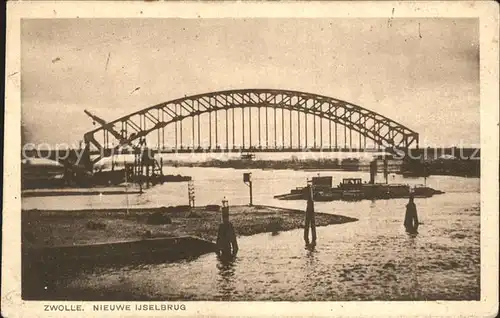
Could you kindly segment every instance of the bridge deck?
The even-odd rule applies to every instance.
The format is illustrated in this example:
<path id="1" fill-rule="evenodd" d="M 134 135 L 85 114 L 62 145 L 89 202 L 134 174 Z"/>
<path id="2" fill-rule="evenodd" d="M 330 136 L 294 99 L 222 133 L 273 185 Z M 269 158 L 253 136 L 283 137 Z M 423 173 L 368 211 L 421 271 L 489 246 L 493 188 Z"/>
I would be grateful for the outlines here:
<path id="1" fill-rule="evenodd" d="M 311 152 L 348 152 L 357 153 L 355 152 L 372 153 L 389 152 L 384 149 L 368 148 L 370 149 L 352 148 L 335 148 L 330 148 L 242 148 L 233 148 L 229 149 L 223 148 L 217 148 L 213 149 L 207 148 L 193 148 L 172 149 L 174 148 L 163 149 L 149 148 L 152 153 L 156 153 L 173 154 L 177 153 L 181 154 L 196 153 L 275 153 L 292 152 L 296 153 Z M 424 155 L 424 157 L 438 157 L 444 155 L 452 155 L 464 159 L 463 157 L 472 157 L 475 159 L 480 157 L 480 148 L 421 148 L 419 149 L 413 148 L 408 150 L 413 156 Z M 22 155 L 22 159 L 31 158 L 57 158 L 64 158 L 68 153 L 68 149 L 50 150 L 45 149 L 43 150 L 27 150 Z M 114 154 L 133 154 L 135 150 L 124 148 Z M 112 156 L 112 149 L 104 149 L 103 151 L 105 156 Z M 92 150 L 89 155 L 99 155 L 100 151 Z"/>

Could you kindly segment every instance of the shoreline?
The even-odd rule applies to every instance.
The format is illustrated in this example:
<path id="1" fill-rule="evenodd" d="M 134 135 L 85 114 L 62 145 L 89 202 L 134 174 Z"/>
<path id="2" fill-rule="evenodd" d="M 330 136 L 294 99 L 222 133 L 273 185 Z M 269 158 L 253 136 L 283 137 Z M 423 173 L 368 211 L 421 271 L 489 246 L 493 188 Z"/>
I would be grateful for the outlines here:
<path id="1" fill-rule="evenodd" d="M 126 210 L 122 209 L 49 210 L 22 210 L 22 246 L 30 248 L 35 248 L 99 244 L 110 243 L 127 240 L 143 240 L 155 238 L 167 238 L 187 236 L 198 237 L 212 242 L 216 240 L 218 227 L 221 219 L 220 212 L 216 211 L 217 206 L 210 206 L 190 208 L 186 206 L 175 206 L 177 207 L 139 208 Z M 275 233 L 296 229 L 303 228 L 305 211 L 268 206 L 256 205 L 254 206 L 230 206 L 230 219 L 238 236 L 247 236 L 263 233 Z M 345 216 L 316 212 L 316 227 L 354 222 L 358 219 Z"/>
<path id="2" fill-rule="evenodd" d="M 22 252 L 22 272 L 24 276 L 22 291 L 24 299 L 38 300 L 50 298 L 66 299 L 66 293 L 59 293 L 54 285 L 60 275 L 70 275 L 100 266 L 105 266 L 164 263 L 196 258 L 201 255 L 214 251 L 218 227 L 221 221 L 221 213 L 218 205 L 192 208 L 188 206 L 124 209 L 45 210 L 21 210 Z M 278 234 L 280 232 L 304 227 L 305 211 L 258 205 L 256 206 L 230 206 L 230 219 L 238 237 L 266 233 Z M 316 226 L 323 226 L 357 221 L 357 219 L 338 215 L 316 212 Z"/>

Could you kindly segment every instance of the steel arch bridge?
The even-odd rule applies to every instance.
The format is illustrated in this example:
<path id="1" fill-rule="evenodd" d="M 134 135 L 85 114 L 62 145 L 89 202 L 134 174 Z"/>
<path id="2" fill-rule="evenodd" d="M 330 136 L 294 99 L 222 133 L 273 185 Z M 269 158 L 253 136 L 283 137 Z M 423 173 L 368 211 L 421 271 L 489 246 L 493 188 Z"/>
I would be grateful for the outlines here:
<path id="1" fill-rule="evenodd" d="M 101 155 L 95 161 L 99 160 L 107 153 L 115 153 L 122 147 L 156 132 L 156 144 L 160 151 L 170 152 L 233 151 L 298 151 L 306 149 L 312 150 L 339 151 L 343 149 L 353 149 L 352 133 L 360 139 L 356 149 L 367 149 L 367 138 L 378 147 L 393 149 L 407 149 L 415 143 L 418 149 L 418 133 L 401 124 L 382 115 L 346 101 L 320 95 L 290 90 L 260 89 L 242 89 L 213 92 L 185 97 L 158 104 L 130 114 L 110 122 L 105 122 L 98 128 L 88 132 L 84 136 L 85 145 L 94 147 Z M 202 131 L 200 117 L 205 117 Z M 344 143 L 339 145 L 339 136 L 344 138 Z M 337 125 L 342 126 L 344 131 L 339 133 Z M 334 137 L 332 140 L 332 126 L 334 126 Z M 202 138 L 209 142 L 202 145 Z M 165 136 L 170 140 L 167 144 Z M 169 129 L 174 131 L 165 133 Z"/>

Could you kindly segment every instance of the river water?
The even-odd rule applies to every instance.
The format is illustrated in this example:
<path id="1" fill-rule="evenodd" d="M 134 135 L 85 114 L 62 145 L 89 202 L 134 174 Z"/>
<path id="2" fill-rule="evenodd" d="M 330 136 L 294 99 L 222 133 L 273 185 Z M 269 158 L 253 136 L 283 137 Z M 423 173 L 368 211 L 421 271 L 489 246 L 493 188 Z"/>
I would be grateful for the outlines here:
<path id="1" fill-rule="evenodd" d="M 304 248 L 301 230 L 283 232 L 278 235 L 262 234 L 239 238 L 240 252 L 233 264 L 221 264 L 213 254 L 208 254 L 191 261 L 117 268 L 97 268 L 89 272 L 82 272 L 56 281 L 52 288 L 72 299 L 85 298 L 97 299 L 136 300 L 358 300 L 478 300 L 480 295 L 480 206 L 479 179 L 447 176 L 432 176 L 426 179 L 427 185 L 447 193 L 429 198 L 415 200 L 421 225 L 417 236 L 407 236 L 402 225 L 407 199 L 351 202 L 316 202 L 316 211 L 337 214 L 358 218 L 357 222 L 318 228 L 318 245 L 313 249 Z M 148 207 L 188 204 L 187 183 L 173 183 L 153 187 L 141 195 L 118 195 L 22 198 L 23 209 L 60 209 Z M 181 167 L 166 169 L 165 174 L 193 175 L 197 205 L 219 204 L 225 196 L 231 204 L 248 204 L 249 191 L 242 179 L 243 170 Z M 275 171 L 249 170 L 252 174 L 254 190 L 254 204 L 260 204 L 303 209 L 305 201 L 281 201 L 274 199 L 274 195 L 288 192 L 292 188 L 305 185 L 307 179 L 319 173 L 315 172 L 284 170 Z M 357 172 L 324 172 L 320 175 L 332 175 L 336 184 L 343 177 L 360 177 L 367 180 L 367 173 Z M 423 184 L 424 179 L 405 179 L 397 175 L 389 175 L 389 183 Z"/>

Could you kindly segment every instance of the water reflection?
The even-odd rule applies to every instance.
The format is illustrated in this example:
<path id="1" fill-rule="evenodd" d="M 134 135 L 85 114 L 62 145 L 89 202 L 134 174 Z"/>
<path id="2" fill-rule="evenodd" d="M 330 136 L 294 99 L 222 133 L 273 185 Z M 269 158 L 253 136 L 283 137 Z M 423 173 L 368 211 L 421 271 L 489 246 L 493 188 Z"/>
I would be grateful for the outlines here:
<path id="1" fill-rule="evenodd" d="M 405 247 L 407 252 L 408 265 L 409 271 L 409 275 L 408 275 L 410 279 L 408 288 L 411 292 L 411 299 L 419 299 L 420 289 L 418 275 L 418 261 L 417 257 L 418 253 L 417 238 L 418 232 L 413 233 L 406 233 L 407 235 Z"/>
<path id="2" fill-rule="evenodd" d="M 371 210 L 375 209 L 376 207 L 376 200 L 370 200 L 370 202 L 369 206 Z"/>
<path id="3" fill-rule="evenodd" d="M 314 295 L 314 282 L 316 281 L 317 273 L 316 264 L 318 260 L 317 255 L 316 244 L 307 244 L 305 247 L 305 253 L 304 262 L 302 267 L 303 275 L 300 286 L 305 294 L 310 295 Z"/>
<path id="4" fill-rule="evenodd" d="M 312 258 L 314 257 L 314 253 L 316 250 L 316 243 L 309 243 L 311 244 L 306 244 L 305 250 L 306 249 L 308 251 L 306 255 L 307 255 L 308 258 Z"/>
<path id="5" fill-rule="evenodd" d="M 149 204 L 150 202 L 151 204 L 151 199 L 144 193 L 139 193 L 141 194 L 137 194 L 136 197 L 135 202 L 130 203 L 130 205 L 139 206 L 144 206 Z M 125 198 L 128 200 L 129 200 L 129 198 Z"/>
<path id="6" fill-rule="evenodd" d="M 218 274 L 217 281 L 217 287 L 218 293 L 221 297 L 222 300 L 229 300 L 234 295 L 235 291 L 235 269 L 237 261 L 237 258 L 217 257 L 218 262 L 217 263 Z"/>

